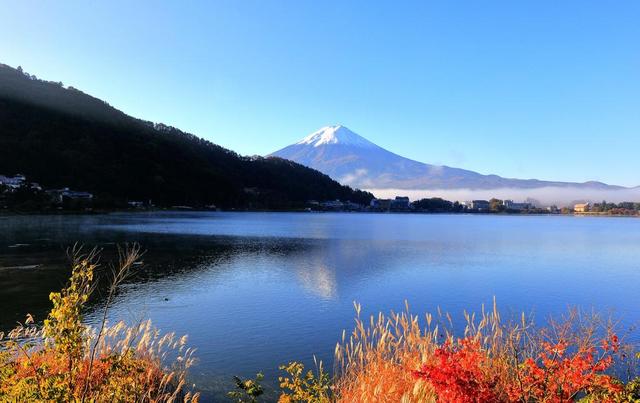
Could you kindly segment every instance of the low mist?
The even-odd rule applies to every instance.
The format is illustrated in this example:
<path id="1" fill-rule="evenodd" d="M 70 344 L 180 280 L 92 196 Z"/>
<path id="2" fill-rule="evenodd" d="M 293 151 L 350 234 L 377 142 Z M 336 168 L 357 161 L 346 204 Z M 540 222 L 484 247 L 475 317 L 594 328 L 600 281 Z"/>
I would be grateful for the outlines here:
<path id="1" fill-rule="evenodd" d="M 553 205 L 561 206 L 568 206 L 578 202 L 600 202 L 604 200 L 617 203 L 625 201 L 635 202 L 640 201 L 640 188 L 632 188 L 615 190 L 593 189 L 588 189 L 576 187 L 542 187 L 529 189 L 513 188 L 479 189 L 426 189 L 422 190 L 410 189 L 365 189 L 379 198 L 393 198 L 397 196 L 408 196 L 412 201 L 424 198 L 439 197 L 452 201 L 467 201 L 477 199 L 489 200 L 490 198 L 509 199 L 519 202 L 533 199 L 538 207 Z"/>

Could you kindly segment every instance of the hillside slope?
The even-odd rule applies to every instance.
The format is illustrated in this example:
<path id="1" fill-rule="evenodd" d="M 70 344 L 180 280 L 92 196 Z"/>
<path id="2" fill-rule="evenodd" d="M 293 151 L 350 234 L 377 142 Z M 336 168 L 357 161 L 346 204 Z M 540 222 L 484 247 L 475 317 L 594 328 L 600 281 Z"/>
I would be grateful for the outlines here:
<path id="1" fill-rule="evenodd" d="M 373 195 L 343 186 L 321 173 L 293 162 L 277 158 L 245 157 L 178 129 L 133 118 L 98 99 L 58 83 L 43 81 L 5 65 L 0 65 L 0 174 L 21 173 L 47 187 L 68 187 L 90 191 L 103 200 L 150 200 L 159 205 L 196 205 L 215 204 L 222 207 L 285 208 L 299 206 L 309 199 L 339 199 L 367 203 Z"/>

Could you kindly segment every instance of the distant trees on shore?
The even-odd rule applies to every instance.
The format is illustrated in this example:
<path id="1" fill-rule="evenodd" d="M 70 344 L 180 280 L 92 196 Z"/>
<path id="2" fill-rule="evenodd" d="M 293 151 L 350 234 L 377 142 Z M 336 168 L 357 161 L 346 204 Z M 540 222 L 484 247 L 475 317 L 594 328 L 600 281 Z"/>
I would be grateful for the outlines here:
<path id="1" fill-rule="evenodd" d="M 453 202 L 437 197 L 433 198 L 426 198 L 418 200 L 413 202 L 414 209 L 421 211 L 430 212 L 462 212 L 464 208 L 458 201 Z"/>

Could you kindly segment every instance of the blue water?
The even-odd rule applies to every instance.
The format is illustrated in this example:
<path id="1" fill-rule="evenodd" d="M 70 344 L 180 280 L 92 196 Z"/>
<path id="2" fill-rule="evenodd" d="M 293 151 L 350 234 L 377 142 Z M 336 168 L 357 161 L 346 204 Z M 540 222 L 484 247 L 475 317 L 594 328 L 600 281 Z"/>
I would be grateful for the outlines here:
<path id="1" fill-rule="evenodd" d="M 192 379 L 202 391 L 206 401 L 219 400 L 232 386 L 230 375 L 250 376 L 261 369 L 272 382 L 277 375 L 277 365 L 294 359 L 310 362 L 314 354 L 331 365 L 333 349 L 343 330 L 353 327 L 354 300 L 362 304 L 364 314 L 403 309 L 407 299 L 413 313 L 434 312 L 438 306 L 462 321 L 462 311 L 479 311 L 482 304 L 491 305 L 494 295 L 504 316 L 521 312 L 533 313 L 540 323 L 550 316 L 565 313 L 569 307 L 598 311 L 621 319 L 621 327 L 628 327 L 640 321 L 640 220 L 632 218 L 605 218 L 546 216 L 269 213 L 144 213 L 97 216 L 0 217 L 0 301 L 3 307 L 0 324 L 6 327 L 29 310 L 44 316 L 49 292 L 60 287 L 67 273 L 63 249 L 76 241 L 104 248 L 105 260 L 114 252 L 114 243 L 138 241 L 148 250 L 142 272 L 123 287 L 112 312 L 112 319 L 134 320 L 143 315 L 152 319 L 159 328 L 189 334 L 190 345 L 197 348 L 199 363 L 192 372 Z M 99 300 L 92 309 L 99 310 Z"/>

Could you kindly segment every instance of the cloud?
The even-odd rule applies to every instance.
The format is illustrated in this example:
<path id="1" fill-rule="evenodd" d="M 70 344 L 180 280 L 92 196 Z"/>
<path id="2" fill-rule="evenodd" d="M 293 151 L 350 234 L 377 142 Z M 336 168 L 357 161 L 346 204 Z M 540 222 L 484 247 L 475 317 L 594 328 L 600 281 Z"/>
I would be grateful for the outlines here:
<path id="1" fill-rule="evenodd" d="M 368 175 L 368 170 L 366 169 L 358 169 L 352 173 L 344 175 L 343 177 L 338 180 L 338 182 L 339 182 L 346 185 L 352 185 L 355 183 L 362 183 L 362 179 L 366 179 L 367 173 Z"/>

